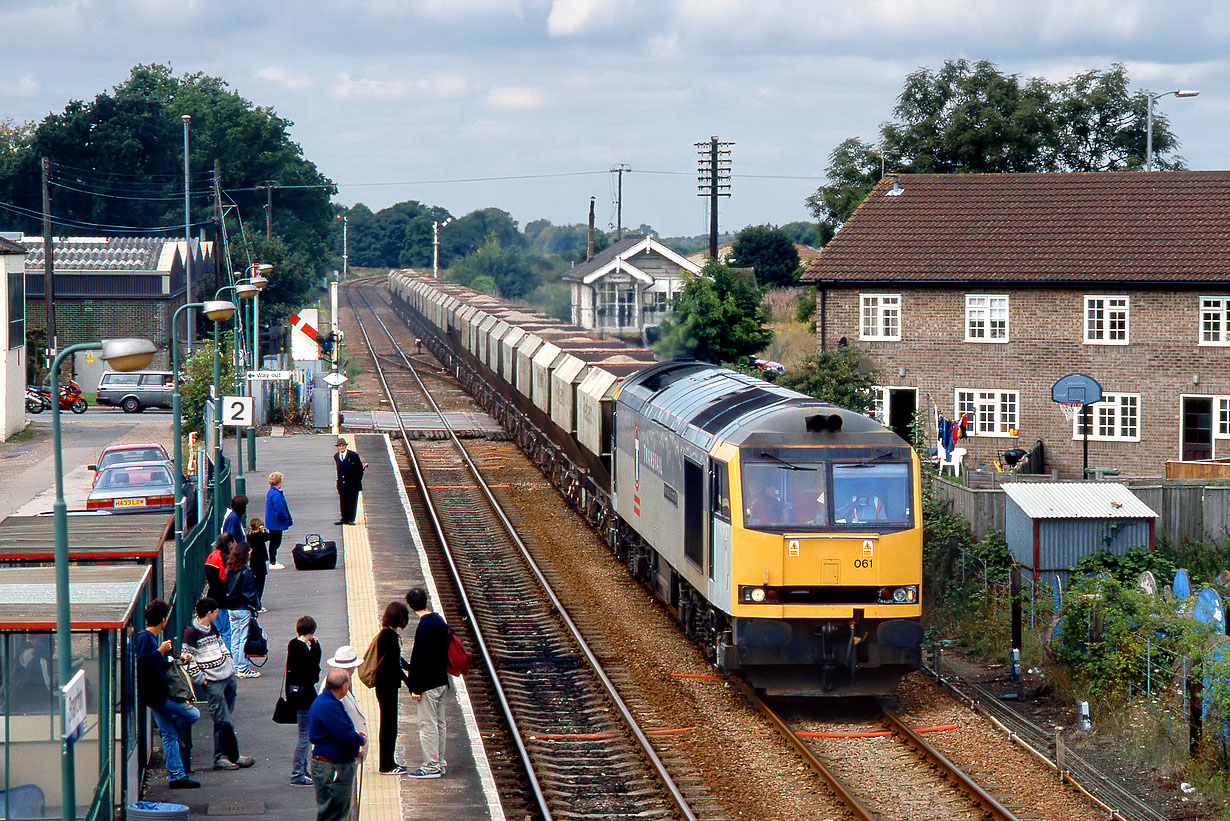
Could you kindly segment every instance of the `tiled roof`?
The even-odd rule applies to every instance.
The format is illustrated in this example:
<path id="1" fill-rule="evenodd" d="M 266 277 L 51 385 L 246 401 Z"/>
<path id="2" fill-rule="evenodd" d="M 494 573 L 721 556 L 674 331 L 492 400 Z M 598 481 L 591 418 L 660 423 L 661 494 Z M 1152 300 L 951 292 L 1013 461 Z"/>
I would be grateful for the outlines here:
<path id="1" fill-rule="evenodd" d="M 1230 282 L 1230 171 L 1189 171 L 1185 172 L 1129 172 L 1009 174 L 892 175 L 881 181 L 816 259 L 812 261 L 802 279 L 821 282 L 1084 282 L 1185 283 Z"/>
<path id="2" fill-rule="evenodd" d="M 599 252 L 590 260 L 573 268 L 564 274 L 563 279 L 568 280 L 581 280 L 589 273 L 603 268 L 612 261 L 620 254 L 641 242 L 646 238 L 642 235 L 628 235 Z"/>
<path id="3" fill-rule="evenodd" d="M 26 246 L 2 236 L 0 236 L 0 254 L 18 254 L 27 252 Z"/>
<path id="4" fill-rule="evenodd" d="M 54 264 L 57 271 L 152 271 L 159 270 L 160 257 L 166 244 L 176 242 L 165 238 L 145 237 L 105 238 L 100 237 L 53 238 Z M 29 249 L 25 262 L 26 270 L 42 270 L 45 256 L 42 237 L 27 236 L 22 239 Z"/>

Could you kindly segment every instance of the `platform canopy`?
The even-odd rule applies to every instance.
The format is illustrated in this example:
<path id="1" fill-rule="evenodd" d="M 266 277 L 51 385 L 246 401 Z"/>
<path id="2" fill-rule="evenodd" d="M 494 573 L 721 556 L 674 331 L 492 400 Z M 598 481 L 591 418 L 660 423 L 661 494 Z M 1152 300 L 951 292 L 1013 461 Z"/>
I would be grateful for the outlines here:
<path id="1" fill-rule="evenodd" d="M 166 513 L 122 514 L 90 514 L 68 515 L 68 539 L 70 560 L 91 559 L 95 560 L 153 558 L 159 554 L 171 517 Z M 0 522 L 0 561 L 54 561 L 54 516 L 9 516 Z"/>
<path id="2" fill-rule="evenodd" d="M 69 568 L 70 619 L 72 630 L 123 629 L 135 616 L 134 611 L 144 587 L 149 583 L 152 567 L 128 564 L 111 566 L 81 566 Z M 0 631 L 31 631 L 52 630 L 56 629 L 56 572 L 54 567 L 13 567 L 0 571 Z"/>

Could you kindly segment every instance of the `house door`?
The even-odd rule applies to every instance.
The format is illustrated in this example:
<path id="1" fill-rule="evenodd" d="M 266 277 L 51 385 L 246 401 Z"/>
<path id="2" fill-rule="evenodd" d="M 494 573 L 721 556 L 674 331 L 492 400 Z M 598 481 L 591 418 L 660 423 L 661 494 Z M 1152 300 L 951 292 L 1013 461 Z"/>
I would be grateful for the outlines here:
<path id="1" fill-rule="evenodd" d="M 887 426 L 907 442 L 911 442 L 911 429 L 917 408 L 917 390 L 912 388 L 889 388 L 888 393 L 888 403 Z"/>
<path id="2" fill-rule="evenodd" d="M 1212 455 L 1212 437 L 1213 401 L 1211 397 L 1183 397 L 1181 414 L 1182 422 L 1182 457 L 1184 461 L 1209 459 Z"/>

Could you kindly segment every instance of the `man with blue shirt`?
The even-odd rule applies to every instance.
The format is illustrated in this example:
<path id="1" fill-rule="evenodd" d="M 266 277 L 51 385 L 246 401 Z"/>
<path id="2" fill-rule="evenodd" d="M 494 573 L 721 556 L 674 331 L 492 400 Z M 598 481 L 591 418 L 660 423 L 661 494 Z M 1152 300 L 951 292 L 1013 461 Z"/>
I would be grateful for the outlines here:
<path id="1" fill-rule="evenodd" d="M 315 790 L 317 806 L 317 821 L 345 821 L 349 815 L 357 766 L 356 761 L 366 743 L 366 735 L 357 731 L 342 702 L 350 687 L 350 675 L 343 669 L 333 669 L 326 676 L 324 688 L 313 702 L 309 712 L 309 738 L 312 744 L 310 771 Z"/>

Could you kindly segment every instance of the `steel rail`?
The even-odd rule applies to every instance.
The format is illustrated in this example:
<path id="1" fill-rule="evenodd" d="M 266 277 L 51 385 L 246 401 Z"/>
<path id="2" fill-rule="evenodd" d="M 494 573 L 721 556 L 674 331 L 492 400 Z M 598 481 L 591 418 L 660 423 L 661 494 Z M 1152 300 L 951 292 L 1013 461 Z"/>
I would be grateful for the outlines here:
<path id="1" fill-rule="evenodd" d="M 938 750 L 905 724 L 901 718 L 881 705 L 882 716 L 893 731 L 898 733 L 908 743 L 923 754 L 928 760 L 950 776 L 958 788 L 964 792 L 992 817 L 1004 821 L 1016 821 L 1018 817 L 976 783 L 965 773 Z"/>
<path id="2" fill-rule="evenodd" d="M 504 512 L 464 446 L 429 391 L 385 324 L 379 317 L 363 292 L 359 290 L 359 294 L 387 336 L 458 450 L 492 509 L 521 553 L 528 566 L 585 657 L 623 719 L 626 726 L 651 764 L 660 781 L 683 818 L 695 821 L 696 817 L 684 796 L 658 756 L 630 710 L 619 694 L 579 629 L 556 594 L 513 525 Z M 416 478 L 422 488 L 426 486 L 416 468 Z M 432 522 L 440 537 L 439 522 Z M 467 612 L 474 616 L 466 600 Z M 456 573 L 450 556 L 450 569 Z M 368 344 L 375 360 L 374 349 Z M 390 394 L 390 404 L 395 408 Z M 494 665 L 491 669 L 494 679 Z"/>
<path id="3" fill-rule="evenodd" d="M 434 531 L 443 549 L 444 556 L 474 637 L 478 651 L 487 670 L 503 715 L 510 728 L 513 742 L 519 758 L 527 774 L 535 802 L 544 819 L 552 818 L 547 798 L 537 776 L 507 695 L 502 686 L 496 673 L 496 664 L 490 652 L 482 630 L 465 590 L 460 573 L 453 559 L 451 548 L 442 528 L 440 517 L 426 489 L 427 485 L 412 447 L 391 389 L 388 384 L 364 324 L 351 296 L 351 287 L 346 287 L 347 302 L 355 316 L 367 350 L 371 354 L 376 371 L 395 418 L 409 457 L 411 468 L 425 501 Z"/>
<path id="4" fill-rule="evenodd" d="M 844 785 L 814 754 L 807 745 L 763 700 L 759 698 L 748 684 L 740 679 L 731 677 L 726 680 L 740 691 L 747 700 L 767 717 L 784 739 L 795 749 L 811 768 L 825 780 L 858 821 L 879 821 L 879 818 L 863 805 Z"/>

